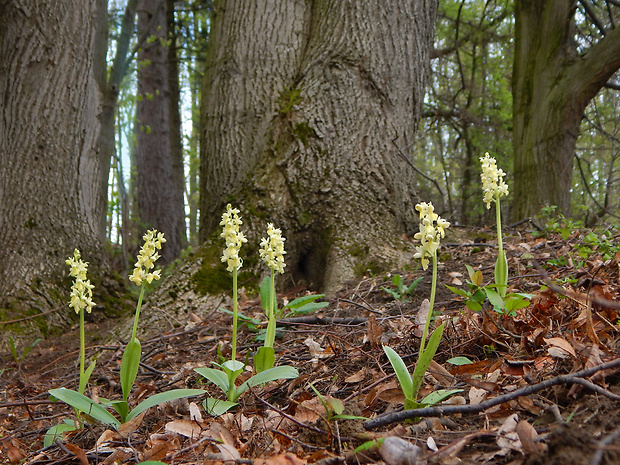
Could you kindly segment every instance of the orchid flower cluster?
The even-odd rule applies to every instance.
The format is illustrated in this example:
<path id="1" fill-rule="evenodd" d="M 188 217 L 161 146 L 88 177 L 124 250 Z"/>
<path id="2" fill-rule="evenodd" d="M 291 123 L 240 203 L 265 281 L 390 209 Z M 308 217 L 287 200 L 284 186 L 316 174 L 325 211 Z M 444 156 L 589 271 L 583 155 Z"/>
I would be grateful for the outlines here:
<path id="1" fill-rule="evenodd" d="M 90 313 L 94 304 L 92 300 L 92 290 L 94 287 L 87 278 L 87 273 L 88 263 L 81 260 L 81 254 L 79 250 L 75 248 L 73 257 L 66 260 L 66 264 L 71 267 L 70 272 L 70 276 L 74 278 L 74 282 L 72 286 L 71 297 L 69 307 L 72 307 L 78 315 L 85 310 Z"/>
<path id="2" fill-rule="evenodd" d="M 420 308 L 421 312 L 426 310 L 425 306 L 428 305 L 426 319 L 420 344 L 419 357 L 412 375 L 410 375 L 406 365 L 398 354 L 388 346 L 384 346 L 384 350 L 396 374 L 405 398 L 404 409 L 411 409 L 437 402 L 438 400 L 431 401 L 426 398 L 419 403 L 417 401 L 417 396 L 425 374 L 436 352 L 442 336 L 445 324 L 442 324 L 434 330 L 427 342 L 427 338 L 433 311 L 437 281 L 437 253 L 441 239 L 445 237 L 445 230 L 451 224 L 436 214 L 432 203 L 419 203 L 415 208 L 419 212 L 420 222 L 420 231 L 413 236 L 420 241 L 421 245 L 416 247 L 414 258 L 420 258 L 424 271 L 428 268 L 429 261 L 432 260 L 432 280 L 430 301 L 425 300 Z M 452 393 L 447 391 L 444 395 L 449 395 Z M 441 399 L 442 397 L 435 397 L 433 399 Z"/>
<path id="3" fill-rule="evenodd" d="M 243 262 L 239 254 L 241 246 L 248 241 L 239 228 L 243 223 L 239 215 L 240 211 L 228 204 L 222 218 L 220 225 L 224 228 L 220 236 L 225 239 L 226 244 L 221 261 L 227 264 L 227 271 L 232 272 L 233 282 L 233 322 L 231 359 L 220 364 L 212 362 L 218 369 L 206 367 L 196 368 L 195 371 L 218 386 L 227 396 L 227 401 L 221 401 L 208 397 L 203 404 L 209 414 L 220 415 L 236 405 L 238 397 L 249 388 L 270 381 L 294 378 L 298 377 L 298 371 L 294 367 L 284 366 L 274 367 L 275 359 L 275 352 L 273 348 L 276 322 L 275 315 L 275 290 L 273 286 L 273 276 L 275 272 L 282 273 L 285 267 L 284 258 L 284 239 L 281 234 L 281 230 L 273 227 L 271 222 L 268 226 L 268 238 L 261 239 L 260 256 L 271 269 L 271 305 L 269 305 L 267 334 L 264 346 L 260 348 L 254 358 L 255 367 L 257 374 L 237 387 L 234 380 L 245 370 L 246 366 L 243 362 L 236 360 L 237 347 L 238 305 L 237 277 L 238 271 Z"/>
<path id="4" fill-rule="evenodd" d="M 136 308 L 131 339 L 125 348 L 121 362 L 120 377 L 123 399 L 114 401 L 99 398 L 100 403 L 84 395 L 86 385 L 95 365 L 94 361 L 85 372 L 84 367 L 84 327 L 83 310 L 92 308 L 92 286 L 86 278 L 87 263 L 81 261 L 79 250 L 74 250 L 74 256 L 65 261 L 71 268 L 71 276 L 76 278 L 71 295 L 70 306 L 80 313 L 80 380 L 78 392 L 65 388 L 53 389 L 49 391 L 52 396 L 72 406 L 75 410 L 77 419 L 81 421 L 80 412 L 87 412 L 89 416 L 118 430 L 121 425 L 134 418 L 151 407 L 176 399 L 204 394 L 204 390 L 194 389 L 177 389 L 156 394 L 148 398 L 131 410 L 128 402 L 128 398 L 139 368 L 141 356 L 141 345 L 136 336 L 138 320 L 146 286 L 161 277 L 161 270 L 149 271 L 154 268 L 154 262 L 161 256 L 157 252 L 166 241 L 162 233 L 152 230 L 142 236 L 145 242 L 139 253 L 133 274 L 129 276 L 130 280 L 141 286 L 141 290 Z M 75 430 L 82 425 L 66 419 L 65 421 L 50 428 L 45 436 L 44 445 L 48 446 L 64 432 Z M 113 407 L 120 417 L 120 421 L 105 408 Z"/>
<path id="5" fill-rule="evenodd" d="M 497 167 L 496 160 L 486 153 L 484 157 L 480 157 L 482 168 L 481 177 L 484 194 L 484 201 L 488 209 L 490 209 L 491 202 L 495 201 L 496 213 L 496 219 L 498 242 L 498 255 L 495 267 L 495 282 L 498 287 L 498 291 L 501 297 L 506 297 L 507 287 L 508 268 L 505 253 L 503 249 L 501 219 L 500 197 L 509 194 L 508 187 L 503 180 L 505 173 Z"/>

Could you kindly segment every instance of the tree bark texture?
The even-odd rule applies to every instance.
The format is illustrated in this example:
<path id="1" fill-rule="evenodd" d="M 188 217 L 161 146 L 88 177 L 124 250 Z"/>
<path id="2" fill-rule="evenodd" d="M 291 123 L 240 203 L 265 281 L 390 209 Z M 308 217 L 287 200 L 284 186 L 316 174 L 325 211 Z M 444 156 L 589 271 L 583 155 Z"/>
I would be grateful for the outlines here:
<path id="1" fill-rule="evenodd" d="M 166 1 L 140 0 L 138 6 L 138 37 L 147 37 L 138 54 L 138 93 L 137 114 L 138 120 L 137 143 L 137 186 L 138 220 L 144 229 L 154 228 L 164 233 L 167 241 L 161 252 L 161 264 L 168 264 L 180 255 L 182 239 L 185 235 L 185 228 L 181 228 L 184 211 L 177 203 L 179 185 L 175 180 L 175 167 L 171 147 L 171 130 L 169 72 L 168 62 Z"/>
<path id="2" fill-rule="evenodd" d="M 513 134 L 515 175 L 513 217 L 516 220 L 536 215 L 544 205 L 555 205 L 565 214 L 570 214 L 570 194 L 575 147 L 582 115 L 589 102 L 609 79 L 620 67 L 620 28 L 610 29 L 602 40 L 593 45 L 584 54 L 578 55 L 574 35 L 574 18 L 576 1 L 556 0 L 517 0 L 515 4 L 515 52 L 513 74 Z"/>
<path id="3" fill-rule="evenodd" d="M 100 126 L 97 117 L 101 110 L 94 59 L 99 21 L 107 22 L 107 16 L 101 17 L 100 2 L 76 0 L 44 2 L 29 0 L 3 2 L 0 20 L 0 230 L 2 245 L 0 249 L 0 306 L 20 311 L 38 311 L 62 305 L 68 297 L 68 290 L 60 294 L 49 290 L 69 273 L 64 261 L 77 246 L 82 252 L 83 258 L 96 268 L 103 259 L 101 234 L 98 226 L 102 213 L 99 208 L 97 190 L 101 167 L 97 149 Z"/>
<path id="4" fill-rule="evenodd" d="M 224 205 L 229 201 L 242 209 L 251 236 L 260 237 L 268 221 L 283 229 L 286 240 L 288 272 L 318 287 L 333 289 L 375 261 L 390 262 L 395 238 L 417 229 L 415 175 L 400 157 L 393 141 L 405 151 L 413 141 L 426 81 L 436 13 L 435 0 L 338 0 L 250 2 L 231 0 L 215 2 L 203 90 L 202 113 L 204 127 L 201 152 L 201 236 L 204 241 L 217 228 Z"/>

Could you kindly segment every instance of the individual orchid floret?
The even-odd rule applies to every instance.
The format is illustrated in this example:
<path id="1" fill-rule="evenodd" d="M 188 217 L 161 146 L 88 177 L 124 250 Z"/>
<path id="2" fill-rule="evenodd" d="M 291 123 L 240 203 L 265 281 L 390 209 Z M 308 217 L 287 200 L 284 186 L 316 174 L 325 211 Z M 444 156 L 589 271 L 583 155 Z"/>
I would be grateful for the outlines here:
<path id="1" fill-rule="evenodd" d="M 495 158 L 490 157 L 489 153 L 485 153 L 485 157 L 480 157 L 480 161 L 482 165 L 482 170 L 481 177 L 484 194 L 484 200 L 489 210 L 492 201 L 499 199 L 502 195 L 509 195 L 508 187 L 503 180 L 505 174 L 502 169 L 498 169 Z"/>
<path id="2" fill-rule="evenodd" d="M 160 280 L 162 271 L 158 270 L 151 272 L 149 271 L 154 267 L 154 263 L 160 256 L 157 250 L 161 249 L 162 245 L 166 240 L 163 233 L 153 230 L 149 230 L 143 237 L 144 243 L 138 255 L 138 259 L 134 266 L 133 274 L 128 278 L 139 286 L 145 281 L 150 284 L 154 280 Z"/>
<path id="3" fill-rule="evenodd" d="M 269 268 L 278 273 L 283 273 L 285 265 L 283 256 L 285 255 L 284 244 L 285 238 L 282 237 L 280 229 L 273 227 L 273 224 L 269 223 L 267 230 L 268 238 L 262 238 L 260 243 L 261 249 L 259 252 L 261 258 L 262 258 Z"/>
<path id="4" fill-rule="evenodd" d="M 87 271 L 88 263 L 81 260 L 81 255 L 78 249 L 74 249 L 74 256 L 66 260 L 66 264 L 70 266 L 70 276 L 75 278 L 72 288 L 71 296 L 69 306 L 75 310 L 75 312 L 79 314 L 83 309 L 90 313 L 94 304 L 92 300 L 92 290 L 94 287 L 87 278 Z"/>
<path id="5" fill-rule="evenodd" d="M 231 272 L 241 267 L 243 262 L 239 255 L 241 245 L 248 241 L 238 227 L 242 224 L 239 214 L 240 211 L 228 204 L 225 212 L 223 213 L 220 225 L 223 226 L 223 232 L 219 235 L 224 238 L 226 242 L 226 247 L 221 258 L 222 262 L 227 263 L 227 270 Z"/>
<path id="6" fill-rule="evenodd" d="M 420 231 L 414 235 L 414 238 L 421 241 L 421 245 L 416 247 L 416 252 L 413 258 L 420 258 L 424 270 L 428 269 L 429 259 L 435 255 L 440 243 L 441 238 L 445 237 L 445 229 L 449 227 L 450 223 L 437 215 L 434 211 L 434 206 L 430 203 L 420 203 L 415 207 L 420 213 Z"/>

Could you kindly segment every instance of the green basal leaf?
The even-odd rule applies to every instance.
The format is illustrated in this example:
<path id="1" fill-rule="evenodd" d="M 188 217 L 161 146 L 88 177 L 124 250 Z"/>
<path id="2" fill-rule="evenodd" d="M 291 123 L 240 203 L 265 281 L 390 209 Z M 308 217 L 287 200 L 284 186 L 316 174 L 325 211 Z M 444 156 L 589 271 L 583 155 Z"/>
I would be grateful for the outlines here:
<path id="1" fill-rule="evenodd" d="M 369 441 L 363 443 L 354 450 L 354 453 L 356 453 L 370 450 L 374 448 L 380 448 L 383 443 L 385 439 L 386 438 L 381 438 Z"/>
<path id="2" fill-rule="evenodd" d="M 211 368 L 205 367 L 197 368 L 193 370 L 219 387 L 223 392 L 227 394 L 229 389 L 229 385 L 228 376 L 222 371 Z"/>
<path id="3" fill-rule="evenodd" d="M 140 342 L 137 338 L 133 338 L 127 345 L 124 351 L 121 363 L 120 376 L 121 386 L 123 394 L 123 400 L 127 401 L 129 395 L 138 372 L 141 355 L 141 347 Z"/>
<path id="4" fill-rule="evenodd" d="M 416 278 L 412 283 L 405 291 L 406 294 L 410 294 L 413 290 L 415 290 L 422 281 L 425 278 L 422 276 L 417 278 Z"/>
<path id="5" fill-rule="evenodd" d="M 244 382 L 242 385 L 237 388 L 237 397 L 247 390 L 249 387 L 253 387 L 262 384 L 280 379 L 293 379 L 298 377 L 299 373 L 296 368 L 289 366 L 277 366 L 279 367 L 274 367 L 257 374 Z"/>
<path id="6" fill-rule="evenodd" d="M 381 289 L 390 295 L 396 300 L 400 300 L 402 296 L 401 295 L 397 290 L 390 289 L 383 287 Z"/>
<path id="7" fill-rule="evenodd" d="M 297 308 L 302 307 L 320 298 L 325 297 L 325 294 L 313 294 L 311 295 L 303 296 L 295 299 L 283 307 L 286 308 L 293 309 Z M 323 302 L 323 304 L 327 305 L 327 302 Z"/>
<path id="8" fill-rule="evenodd" d="M 504 309 L 506 308 L 504 300 L 502 298 L 499 293 L 487 287 L 486 292 L 486 294 L 489 300 L 493 306 L 497 308 Z"/>
<path id="9" fill-rule="evenodd" d="M 275 350 L 271 347 L 260 347 L 256 353 L 253 358 L 255 368 L 258 374 L 259 373 L 263 372 L 273 367 L 275 363 Z"/>
<path id="10" fill-rule="evenodd" d="M 479 302 L 471 300 L 466 302 L 466 306 L 472 310 L 476 312 L 480 312 L 482 310 L 482 306 Z"/>
<path id="11" fill-rule="evenodd" d="M 49 428 L 44 437 L 44 447 L 48 447 L 54 443 L 57 438 L 62 440 L 63 436 L 62 432 L 75 431 L 77 428 L 76 424 L 71 420 L 65 419 L 64 422 L 53 426 Z"/>
<path id="12" fill-rule="evenodd" d="M 507 287 L 508 267 L 504 249 L 498 255 L 496 262 L 495 269 L 495 282 L 499 287 L 499 293 L 502 297 L 506 295 Z"/>
<path id="13" fill-rule="evenodd" d="M 120 422 L 109 412 L 100 405 L 89 398 L 75 391 L 64 388 L 60 388 L 58 389 L 53 389 L 49 391 L 51 395 L 86 414 L 103 423 L 111 426 L 116 429 L 120 426 Z"/>
<path id="14" fill-rule="evenodd" d="M 269 304 L 271 297 L 271 280 L 270 276 L 266 276 L 261 283 L 260 290 L 260 295 L 261 305 L 266 315 L 269 315 Z M 277 310 L 277 303 L 275 298 L 273 308 L 274 312 L 278 311 Z"/>
<path id="15" fill-rule="evenodd" d="M 329 305 L 329 302 L 311 302 L 305 305 L 292 309 L 292 314 L 307 314 L 312 313 L 316 311 Z"/>
<path id="16" fill-rule="evenodd" d="M 470 359 L 464 356 L 458 356 L 449 359 L 445 362 L 458 366 L 459 366 L 473 363 Z"/>
<path id="17" fill-rule="evenodd" d="M 470 297 L 470 294 L 463 290 L 452 286 L 446 285 L 444 286 L 449 289 L 452 292 L 460 296 L 465 297 Z"/>
<path id="18" fill-rule="evenodd" d="M 125 401 L 119 400 L 121 401 L 112 401 L 108 403 L 116 410 L 116 411 L 119 415 L 121 419 L 121 423 L 125 423 L 129 414 L 129 404 Z"/>
<path id="19" fill-rule="evenodd" d="M 337 420 L 360 420 L 365 421 L 369 419 L 366 417 L 353 415 L 339 414 L 331 417 L 332 419 Z"/>
<path id="20" fill-rule="evenodd" d="M 515 310 L 527 307 L 530 303 L 530 298 L 524 297 L 520 295 L 516 294 L 509 294 L 505 300 L 506 306 L 506 310 L 509 312 L 515 311 Z"/>
<path id="21" fill-rule="evenodd" d="M 151 407 L 173 400 L 205 394 L 206 391 L 198 389 L 177 389 L 160 393 L 151 396 L 142 402 L 131 411 L 127 417 L 127 421 L 131 420 L 144 411 Z"/>
<path id="22" fill-rule="evenodd" d="M 341 415 L 344 410 L 344 404 L 341 400 L 331 397 L 327 398 L 327 402 L 335 415 Z"/>
<path id="23" fill-rule="evenodd" d="M 382 346 L 394 370 L 404 395 L 406 399 L 413 399 L 414 393 L 412 380 L 406 365 L 401 358 L 393 349 L 388 346 Z"/>
<path id="24" fill-rule="evenodd" d="M 455 394 L 464 391 L 460 389 L 443 389 L 441 390 L 433 391 L 424 398 L 420 403 L 424 405 L 428 405 L 430 406 L 435 405 L 441 402 L 451 396 Z"/>
<path id="25" fill-rule="evenodd" d="M 95 367 L 96 363 L 93 361 L 84 372 L 84 373 L 83 377 L 80 377 L 79 384 L 78 392 L 83 394 L 85 390 L 89 380 Z"/>
<path id="26" fill-rule="evenodd" d="M 428 343 L 423 353 L 420 354 L 418 361 L 416 364 L 412 378 L 412 390 L 413 394 L 409 397 L 415 401 L 426 372 L 436 352 L 442 336 L 445 324 L 444 323 L 435 329 L 429 338 Z"/>
<path id="27" fill-rule="evenodd" d="M 227 400 L 221 400 L 212 398 L 208 398 L 203 402 L 203 406 L 207 412 L 209 414 L 216 417 L 221 415 L 225 413 L 232 408 L 238 405 L 236 402 L 231 402 Z"/>

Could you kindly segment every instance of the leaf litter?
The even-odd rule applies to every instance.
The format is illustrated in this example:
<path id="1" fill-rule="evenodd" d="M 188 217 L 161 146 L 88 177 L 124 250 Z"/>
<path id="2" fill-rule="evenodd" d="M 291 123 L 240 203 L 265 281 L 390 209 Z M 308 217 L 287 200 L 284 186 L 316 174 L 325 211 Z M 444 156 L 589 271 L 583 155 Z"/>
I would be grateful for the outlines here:
<path id="1" fill-rule="evenodd" d="M 328 300 L 329 304 L 314 315 L 287 318 L 279 327 L 280 338 L 276 341 L 278 363 L 295 366 L 301 374 L 297 380 L 272 382 L 245 392 L 237 409 L 214 419 L 204 411 L 200 399 L 182 400 L 151 409 L 115 431 L 94 423 L 68 433 L 44 450 L 41 441 L 48 427 L 75 416 L 66 405 L 49 401 L 47 389 L 75 385 L 76 332 L 40 343 L 18 366 L 8 353 L 2 358 L 4 371 L 0 380 L 0 459 L 5 463 L 49 464 L 162 462 L 167 463 L 249 463 L 265 465 L 319 463 L 324 465 L 340 463 L 435 464 L 620 464 L 619 364 L 612 364 L 617 358 L 620 314 L 618 257 L 606 258 L 594 252 L 580 261 L 577 246 L 584 238 L 575 232 L 565 240 L 555 236 L 533 238 L 528 232 L 514 230 L 505 239 L 511 273 L 510 290 L 534 294 L 530 305 L 509 315 L 499 315 L 487 304 L 480 313 L 466 308 L 463 299 L 439 285 L 434 326 L 446 321 L 445 334 L 420 390 L 420 399 L 441 389 L 455 389 L 430 417 L 422 415 L 413 420 L 390 421 L 391 416 L 401 415 L 403 395 L 381 345 L 390 345 L 412 370 L 417 358 L 423 300 L 427 297 L 431 278 L 420 269 L 396 270 L 389 275 L 367 275 Z M 181 326 L 145 341 L 138 388 L 131 401 L 173 388 L 203 388 L 214 398 L 222 394 L 192 371 L 198 366 L 208 366 L 210 361 L 230 351 L 230 316 L 214 308 L 190 310 Z M 442 263 L 439 275 L 443 284 L 465 287 L 465 263 L 491 276 L 496 253 L 489 247 L 471 247 L 466 243 L 446 245 L 449 256 Z M 97 365 L 88 392 L 92 399 L 119 397 L 120 344 L 97 344 L 98 338 L 89 345 L 89 356 L 97 356 Z M 397 272 L 405 285 L 424 278 L 404 302 L 381 289 L 390 286 Z M 242 327 L 238 346 L 242 353 L 256 351 L 255 328 Z M 259 300 L 242 300 L 241 311 L 256 321 L 262 318 Z M 106 334 L 105 323 L 90 322 L 90 334 Z M 364 418 L 388 420 L 381 427 L 368 429 Z M 329 405 L 343 405 L 342 418 L 335 419 Z M 290 301 L 306 292 L 301 288 L 281 297 Z M 590 370 L 589 376 L 574 376 L 583 370 Z M 471 235 L 484 236 L 484 230 Z"/>

